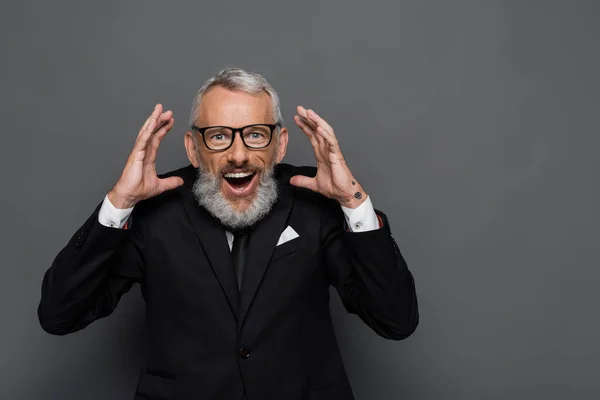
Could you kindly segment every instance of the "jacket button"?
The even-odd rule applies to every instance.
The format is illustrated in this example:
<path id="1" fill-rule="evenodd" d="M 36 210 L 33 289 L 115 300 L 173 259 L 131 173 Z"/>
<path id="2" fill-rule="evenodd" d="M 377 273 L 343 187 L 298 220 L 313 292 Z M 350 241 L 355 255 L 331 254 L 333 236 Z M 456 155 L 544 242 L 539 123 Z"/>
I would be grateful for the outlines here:
<path id="1" fill-rule="evenodd" d="M 250 357 L 250 352 L 249 350 L 244 348 L 240 348 L 239 352 L 239 356 L 244 359 L 246 359 Z"/>

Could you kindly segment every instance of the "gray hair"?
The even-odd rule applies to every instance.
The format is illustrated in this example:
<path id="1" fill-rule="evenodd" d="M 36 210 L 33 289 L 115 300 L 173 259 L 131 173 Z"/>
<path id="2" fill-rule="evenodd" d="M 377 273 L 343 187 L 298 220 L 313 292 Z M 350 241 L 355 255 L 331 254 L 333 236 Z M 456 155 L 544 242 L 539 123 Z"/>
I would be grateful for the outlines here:
<path id="1" fill-rule="evenodd" d="M 283 125 L 283 119 L 281 114 L 279 97 L 274 89 L 264 77 L 257 73 L 248 72 L 242 69 L 236 68 L 228 68 L 222 70 L 217 74 L 206 81 L 203 86 L 199 89 L 193 101 L 192 107 L 189 119 L 189 126 L 195 124 L 203 97 L 212 88 L 218 86 L 234 91 L 241 91 L 249 94 L 256 95 L 266 92 L 270 96 L 272 105 L 272 113 L 275 118 L 275 123 L 278 122 Z"/>
<path id="2" fill-rule="evenodd" d="M 256 196 L 251 202 L 247 209 L 241 212 L 236 210 L 230 200 L 225 197 L 221 191 L 220 176 L 212 173 L 200 163 L 198 171 L 197 179 L 193 187 L 193 192 L 198 204 L 202 206 L 212 215 L 228 228 L 234 230 L 251 226 L 263 218 L 268 214 L 278 197 L 278 186 L 274 174 L 274 163 L 268 167 L 261 173 L 259 184 L 256 190 Z"/>

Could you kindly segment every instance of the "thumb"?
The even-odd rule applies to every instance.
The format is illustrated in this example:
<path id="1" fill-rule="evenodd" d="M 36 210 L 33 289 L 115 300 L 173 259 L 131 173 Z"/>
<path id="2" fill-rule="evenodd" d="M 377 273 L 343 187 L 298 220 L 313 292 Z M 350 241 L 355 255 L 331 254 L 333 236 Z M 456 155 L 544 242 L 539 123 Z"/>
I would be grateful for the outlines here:
<path id="1" fill-rule="evenodd" d="M 308 189 L 313 191 L 317 191 L 316 188 L 316 179 L 305 176 L 299 175 L 294 175 L 290 180 L 290 184 L 294 185 L 295 186 Z"/>
<path id="2" fill-rule="evenodd" d="M 174 189 L 184 184 L 183 178 L 175 176 L 173 177 L 165 178 L 160 180 L 160 191 L 162 192 Z"/>

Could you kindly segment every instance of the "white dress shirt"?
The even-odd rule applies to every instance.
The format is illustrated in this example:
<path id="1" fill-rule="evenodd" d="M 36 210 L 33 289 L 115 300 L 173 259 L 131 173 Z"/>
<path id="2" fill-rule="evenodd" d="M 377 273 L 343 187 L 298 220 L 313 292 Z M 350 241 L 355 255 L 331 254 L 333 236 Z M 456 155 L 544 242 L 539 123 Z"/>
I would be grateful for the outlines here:
<path id="1" fill-rule="evenodd" d="M 369 196 L 368 195 L 364 202 L 356 208 L 349 208 L 341 206 L 344 215 L 349 229 L 353 232 L 364 232 L 379 229 L 379 221 Z M 112 204 L 106 195 L 99 211 L 98 219 L 99 223 L 107 227 L 122 228 L 125 224 L 133 211 L 133 207 L 124 209 L 118 209 Z M 227 240 L 231 251 L 234 236 L 230 231 L 226 231 Z"/>

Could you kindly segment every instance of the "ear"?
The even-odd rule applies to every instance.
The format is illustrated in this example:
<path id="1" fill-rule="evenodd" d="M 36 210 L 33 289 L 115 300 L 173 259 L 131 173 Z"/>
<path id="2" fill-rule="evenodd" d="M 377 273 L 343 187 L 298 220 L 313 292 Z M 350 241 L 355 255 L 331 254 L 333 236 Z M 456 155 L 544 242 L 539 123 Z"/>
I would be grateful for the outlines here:
<path id="1" fill-rule="evenodd" d="M 284 157 L 286 153 L 288 141 L 288 132 L 286 128 L 282 127 L 279 133 L 278 153 L 276 157 L 277 159 L 277 163 L 280 163 Z"/>
<path id="2" fill-rule="evenodd" d="M 193 133 L 189 131 L 187 131 L 184 137 L 184 144 L 188 158 L 191 164 L 196 168 L 198 168 L 200 164 L 199 155 L 199 150 L 196 146 L 194 142 Z"/>

